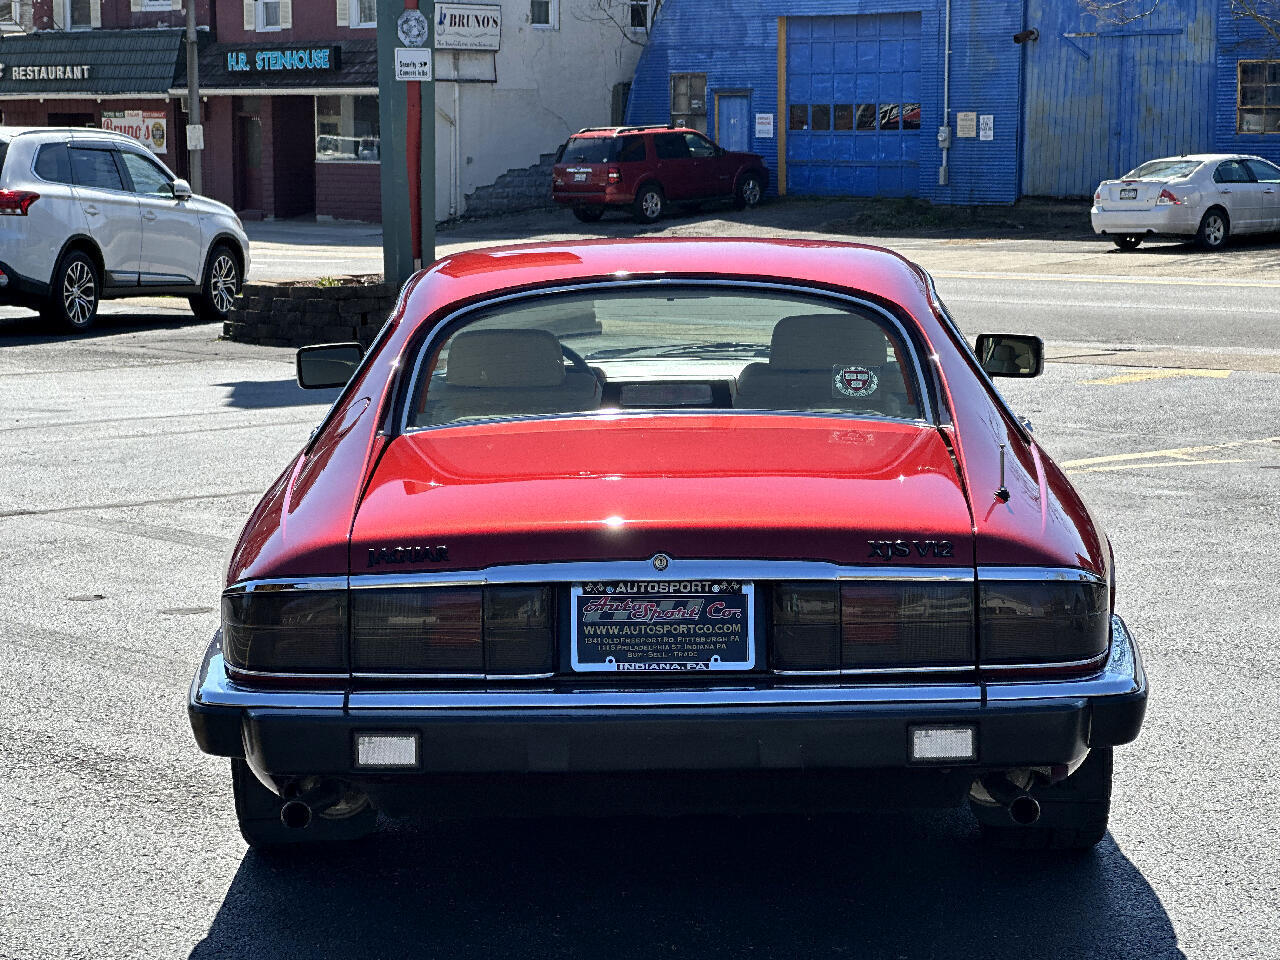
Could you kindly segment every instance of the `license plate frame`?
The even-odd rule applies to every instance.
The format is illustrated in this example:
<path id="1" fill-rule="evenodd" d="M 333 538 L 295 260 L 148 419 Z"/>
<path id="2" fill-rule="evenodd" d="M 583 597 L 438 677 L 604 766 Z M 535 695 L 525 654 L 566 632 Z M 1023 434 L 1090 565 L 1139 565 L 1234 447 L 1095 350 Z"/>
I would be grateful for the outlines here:
<path id="1" fill-rule="evenodd" d="M 588 178 L 588 174 L 584 172 L 575 172 L 573 176 L 573 182 L 578 183 L 585 183 Z"/>
<path id="2" fill-rule="evenodd" d="M 1137 200 L 1137 188 L 1120 188 L 1120 200 Z"/>
<path id="3" fill-rule="evenodd" d="M 757 658 L 754 584 L 735 581 L 607 581 L 573 584 L 570 591 L 570 666 L 575 673 L 664 674 L 700 672 L 743 672 L 755 669 Z M 607 635 L 597 628 L 605 627 L 619 628 Z M 695 601 L 699 604 L 696 614 L 690 612 Z M 662 618 L 658 610 L 674 615 Z M 586 609 L 596 603 L 597 610 Z"/>

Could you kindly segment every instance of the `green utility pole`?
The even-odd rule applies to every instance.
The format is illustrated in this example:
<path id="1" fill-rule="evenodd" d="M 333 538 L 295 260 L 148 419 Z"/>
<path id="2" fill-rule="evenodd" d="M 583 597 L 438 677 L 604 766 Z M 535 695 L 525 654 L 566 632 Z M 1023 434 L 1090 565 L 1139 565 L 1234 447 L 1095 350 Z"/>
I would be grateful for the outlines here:
<path id="1" fill-rule="evenodd" d="M 435 259 L 435 112 L 433 50 L 434 0 L 378 0 L 378 42 L 381 186 L 385 281 L 399 287 L 417 270 Z"/>

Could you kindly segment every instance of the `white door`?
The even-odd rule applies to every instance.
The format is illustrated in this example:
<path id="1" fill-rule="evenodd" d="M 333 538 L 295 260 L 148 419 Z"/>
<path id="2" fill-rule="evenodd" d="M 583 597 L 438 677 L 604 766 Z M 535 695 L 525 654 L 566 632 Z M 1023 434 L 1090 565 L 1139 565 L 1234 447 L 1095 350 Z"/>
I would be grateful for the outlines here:
<path id="1" fill-rule="evenodd" d="M 74 141 L 68 148 L 76 195 L 83 211 L 89 232 L 101 251 L 106 272 L 105 285 L 132 286 L 138 284 L 141 256 L 141 215 L 138 200 L 125 186 L 113 149 L 107 144 L 99 145 Z"/>
<path id="2" fill-rule="evenodd" d="M 202 272 L 200 223 L 196 212 L 188 202 L 175 199 L 170 175 L 149 157 L 123 149 L 119 154 L 140 206 L 142 228 L 141 283 L 145 285 L 186 285 L 198 283 Z"/>
<path id="3" fill-rule="evenodd" d="M 1263 210 L 1264 230 L 1280 230 L 1280 168 L 1269 162 L 1257 159 L 1248 159 L 1244 161 L 1260 185 Z"/>
<path id="4" fill-rule="evenodd" d="M 1264 229 L 1262 185 L 1256 183 L 1242 160 L 1234 159 L 1220 162 L 1213 174 L 1219 202 L 1227 209 L 1230 220 L 1230 229 L 1233 234 L 1254 232 Z"/>

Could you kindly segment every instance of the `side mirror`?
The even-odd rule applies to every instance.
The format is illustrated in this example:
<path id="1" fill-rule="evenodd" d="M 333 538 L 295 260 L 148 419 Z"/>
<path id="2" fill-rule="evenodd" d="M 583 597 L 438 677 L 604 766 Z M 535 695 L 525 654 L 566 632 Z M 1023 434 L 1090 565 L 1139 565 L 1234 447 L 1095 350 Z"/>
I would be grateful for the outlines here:
<path id="1" fill-rule="evenodd" d="M 189 200 L 192 196 L 192 187 L 186 180 L 180 179 L 176 179 L 172 185 L 173 194 L 175 199 L 179 201 Z"/>
<path id="2" fill-rule="evenodd" d="M 1040 337 L 1012 334 L 983 334 L 976 337 L 975 352 L 983 370 L 991 377 L 1031 378 L 1041 375 L 1044 366 L 1043 343 Z"/>
<path id="3" fill-rule="evenodd" d="M 322 389 L 345 386 L 362 359 L 365 350 L 359 343 L 341 343 L 308 346 L 298 349 L 296 359 L 297 381 L 302 389 Z"/>

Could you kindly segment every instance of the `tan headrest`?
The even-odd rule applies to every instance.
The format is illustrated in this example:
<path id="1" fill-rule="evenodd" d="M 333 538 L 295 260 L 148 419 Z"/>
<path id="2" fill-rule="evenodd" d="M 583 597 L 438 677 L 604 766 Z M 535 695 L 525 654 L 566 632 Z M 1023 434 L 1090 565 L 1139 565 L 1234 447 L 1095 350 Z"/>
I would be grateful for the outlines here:
<path id="1" fill-rule="evenodd" d="M 769 365 L 773 368 L 785 370 L 823 370 L 838 364 L 855 364 L 877 366 L 886 363 L 887 343 L 884 333 L 869 319 L 852 314 L 816 314 L 785 317 L 777 322 L 772 333 Z"/>
<path id="2" fill-rule="evenodd" d="M 449 348 L 446 382 L 452 386 L 500 389 L 561 386 L 565 378 L 563 357 L 559 341 L 549 331 L 534 329 L 488 329 L 461 332 L 454 337 Z"/>

